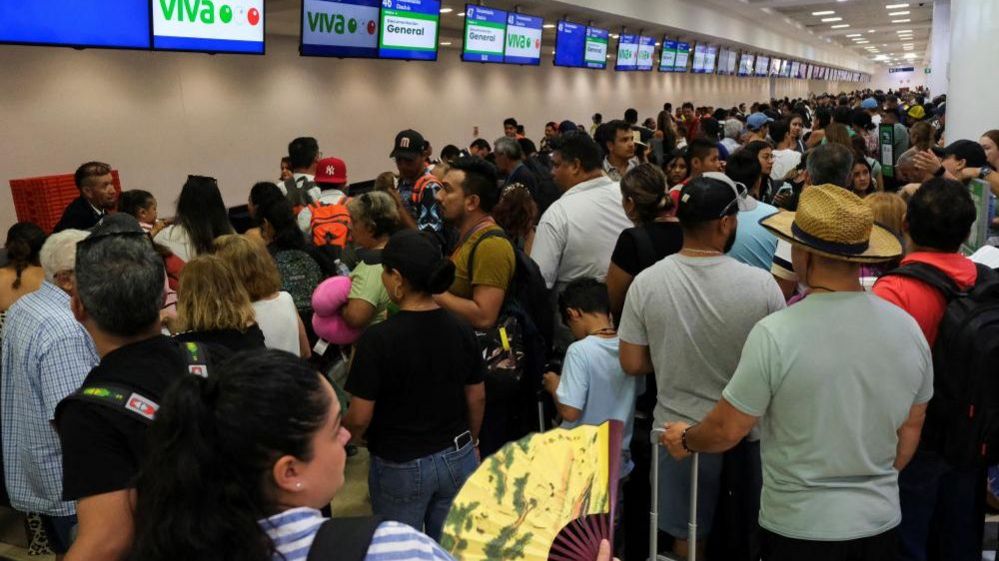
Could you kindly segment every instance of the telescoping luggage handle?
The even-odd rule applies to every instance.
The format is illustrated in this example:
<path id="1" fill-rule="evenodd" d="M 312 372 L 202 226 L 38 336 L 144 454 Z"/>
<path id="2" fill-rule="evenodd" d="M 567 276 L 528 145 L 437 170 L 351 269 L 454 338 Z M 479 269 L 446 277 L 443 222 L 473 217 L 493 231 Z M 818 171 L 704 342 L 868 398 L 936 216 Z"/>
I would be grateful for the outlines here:
<path id="1" fill-rule="evenodd" d="M 657 428 L 651 431 L 651 468 L 652 472 L 649 549 L 650 561 L 665 560 L 670 561 L 670 557 L 658 556 L 658 512 L 659 456 L 658 452 L 659 440 L 665 429 Z M 688 522 L 688 540 L 689 548 L 688 561 L 697 561 L 697 538 L 698 482 L 699 453 L 693 453 L 691 460 L 690 518 Z"/>

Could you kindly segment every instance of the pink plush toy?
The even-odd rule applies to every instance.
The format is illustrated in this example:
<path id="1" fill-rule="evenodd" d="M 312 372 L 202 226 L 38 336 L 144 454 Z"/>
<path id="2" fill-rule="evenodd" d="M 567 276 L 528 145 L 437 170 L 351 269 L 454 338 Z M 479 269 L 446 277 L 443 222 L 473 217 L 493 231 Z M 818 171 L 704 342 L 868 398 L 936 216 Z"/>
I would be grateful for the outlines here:
<path id="1" fill-rule="evenodd" d="M 315 290 L 312 296 L 312 305 L 314 312 L 312 324 L 316 334 L 323 339 L 331 343 L 339 345 L 346 345 L 354 343 L 359 337 L 363 330 L 350 327 L 343 318 L 341 314 L 342 308 L 346 305 L 351 287 L 351 278 L 344 276 L 336 276 L 323 281 Z"/>

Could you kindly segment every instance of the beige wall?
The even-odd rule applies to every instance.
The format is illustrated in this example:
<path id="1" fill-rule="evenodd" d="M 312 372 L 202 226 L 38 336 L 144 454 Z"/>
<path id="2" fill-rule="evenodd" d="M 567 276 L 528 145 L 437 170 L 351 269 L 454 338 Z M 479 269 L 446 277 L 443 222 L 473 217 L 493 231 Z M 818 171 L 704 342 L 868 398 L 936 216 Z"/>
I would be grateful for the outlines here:
<path id="1" fill-rule="evenodd" d="M 899 63 L 893 67 L 900 67 L 913 66 L 914 72 L 896 73 L 889 73 L 889 68 L 880 64 L 878 69 L 872 76 L 872 80 L 869 87 L 876 90 L 879 89 L 886 91 L 890 89 L 897 90 L 901 88 L 917 89 L 915 88 L 926 85 L 928 76 L 925 72 L 925 66 L 922 64 L 908 63 Z"/>
<path id="2" fill-rule="evenodd" d="M 294 38 L 268 37 L 268 54 L 261 57 L 0 46 L 0 124 L 0 230 L 16 221 L 7 179 L 73 171 L 80 162 L 98 158 L 120 169 L 124 187 L 149 189 L 159 200 L 161 214 L 172 214 L 174 201 L 188 172 L 217 176 L 228 204 L 242 204 L 253 181 L 276 177 L 279 159 L 291 138 L 302 134 L 318 137 L 323 153 L 344 158 L 353 180 L 365 180 L 394 167 L 388 156 L 394 134 L 403 128 L 417 128 L 431 140 L 436 151 L 448 142 L 467 147 L 475 125 L 489 141 L 501 134 L 501 119 L 513 115 L 526 125 L 529 136 L 539 138 L 545 121 L 569 118 L 586 124 L 594 111 L 615 117 L 633 105 L 643 118 L 655 115 L 664 101 L 727 105 L 769 98 L 769 80 L 730 77 L 607 72 L 554 68 L 547 59 L 539 68 L 460 63 L 457 49 L 443 50 L 438 63 L 319 59 L 298 57 Z M 777 80 L 776 95 L 800 96 L 839 88 L 835 83 Z"/>

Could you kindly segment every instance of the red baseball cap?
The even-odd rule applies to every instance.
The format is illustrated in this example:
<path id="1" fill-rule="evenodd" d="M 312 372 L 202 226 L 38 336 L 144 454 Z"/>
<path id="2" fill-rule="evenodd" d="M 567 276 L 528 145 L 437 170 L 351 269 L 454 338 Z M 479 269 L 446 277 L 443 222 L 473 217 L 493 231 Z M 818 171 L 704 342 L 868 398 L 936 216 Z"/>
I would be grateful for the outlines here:
<path id="1" fill-rule="evenodd" d="M 337 184 L 342 185 L 347 183 L 347 171 L 345 163 L 340 158 L 330 157 L 321 160 L 317 162 L 315 178 L 315 182 L 321 184 Z"/>

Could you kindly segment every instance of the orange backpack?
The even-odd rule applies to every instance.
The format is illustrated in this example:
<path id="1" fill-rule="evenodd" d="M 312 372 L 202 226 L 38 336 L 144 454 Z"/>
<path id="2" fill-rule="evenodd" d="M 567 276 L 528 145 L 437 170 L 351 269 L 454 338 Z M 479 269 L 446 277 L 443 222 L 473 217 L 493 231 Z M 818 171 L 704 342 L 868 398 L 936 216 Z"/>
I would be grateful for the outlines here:
<path id="1" fill-rule="evenodd" d="M 428 184 L 433 183 L 440 183 L 440 180 L 429 171 L 427 171 L 415 182 L 410 199 L 412 204 L 415 206 L 419 205 L 422 201 L 423 192 L 424 192 Z"/>
<path id="2" fill-rule="evenodd" d="M 349 212 L 346 206 L 346 196 L 334 204 L 324 204 L 320 202 L 315 202 L 308 205 L 311 213 L 310 228 L 312 236 L 313 245 L 317 247 L 326 246 L 336 246 L 342 249 L 349 240 L 351 221 Z"/>

